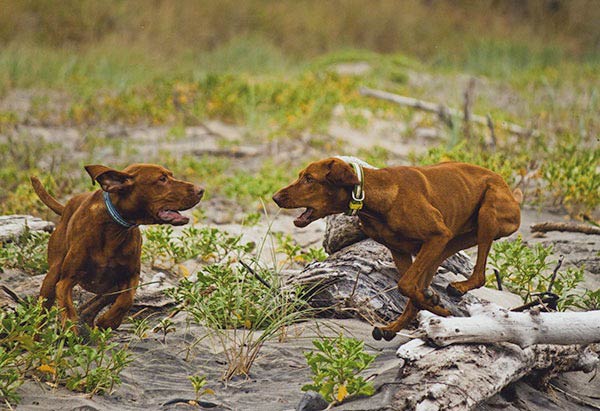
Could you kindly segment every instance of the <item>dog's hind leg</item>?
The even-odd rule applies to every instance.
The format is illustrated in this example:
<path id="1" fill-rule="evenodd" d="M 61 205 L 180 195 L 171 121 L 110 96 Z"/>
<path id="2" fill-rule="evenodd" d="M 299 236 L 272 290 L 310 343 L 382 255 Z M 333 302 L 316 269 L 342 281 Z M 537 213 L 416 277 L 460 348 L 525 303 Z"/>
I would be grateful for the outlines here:
<path id="1" fill-rule="evenodd" d="M 48 272 L 43 281 L 40 291 L 40 297 L 44 298 L 43 306 L 48 310 L 52 307 L 55 301 L 56 297 L 56 286 L 59 279 L 60 269 L 60 264 L 55 264 L 50 267 Z"/>
<path id="2" fill-rule="evenodd" d="M 477 245 L 478 247 L 476 263 L 471 277 L 467 280 L 453 283 L 449 285 L 448 291 L 456 295 L 462 295 L 471 290 L 485 285 L 485 270 L 487 258 L 491 248 L 492 242 L 496 239 L 510 234 L 516 230 L 519 225 L 520 215 L 517 202 L 513 201 L 507 204 L 505 199 L 506 195 L 492 185 L 486 192 L 478 213 L 477 228 Z M 497 204 L 502 204 L 503 207 L 497 207 Z"/>

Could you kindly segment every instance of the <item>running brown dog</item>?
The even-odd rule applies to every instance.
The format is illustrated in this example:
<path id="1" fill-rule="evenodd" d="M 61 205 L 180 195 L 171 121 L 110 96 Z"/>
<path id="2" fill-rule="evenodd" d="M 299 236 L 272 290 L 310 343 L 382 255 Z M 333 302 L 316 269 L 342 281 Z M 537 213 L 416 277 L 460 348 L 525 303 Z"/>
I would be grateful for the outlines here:
<path id="1" fill-rule="evenodd" d="M 312 163 L 300 172 L 298 180 L 274 194 L 273 199 L 281 208 L 307 208 L 293 223 L 301 228 L 320 218 L 333 214 L 347 212 L 352 201 L 353 189 L 361 185 L 358 176 L 359 171 L 364 174 L 364 198 L 357 213 L 362 229 L 366 235 L 389 248 L 400 275 L 398 286 L 400 292 L 410 298 L 403 314 L 385 327 L 376 327 L 373 331 L 373 338 L 390 340 L 413 320 L 421 308 L 441 316 L 447 316 L 451 313 L 439 303 L 439 297 L 429 287 L 438 267 L 445 259 L 461 250 L 477 245 L 478 251 L 473 274 L 468 280 L 449 284 L 449 292 L 459 295 L 484 285 L 486 260 L 493 240 L 512 234 L 520 225 L 520 202 L 523 194 L 518 189 L 513 193 L 500 175 L 481 167 L 457 162 L 449 162 L 423 167 L 400 166 L 380 169 L 355 168 L 340 158 L 329 158 Z"/>
<path id="2" fill-rule="evenodd" d="M 141 264 L 141 236 L 138 224 L 163 224 L 182 225 L 187 223 L 189 219 L 178 212 L 196 206 L 205 190 L 191 183 L 175 179 L 170 171 L 163 167 L 151 164 L 133 164 L 120 171 L 101 165 L 89 165 L 84 167 L 94 182 L 98 182 L 102 190 L 76 195 L 63 206 L 46 191 L 36 177 L 30 177 L 36 193 L 46 205 L 61 217 L 49 240 L 48 249 L 49 270 L 42 284 L 40 296 L 45 298 L 44 307 L 49 308 L 56 302 L 63 311 L 63 323 L 67 318 L 75 324 L 77 316 L 72 297 L 73 287 L 78 284 L 84 289 L 97 295 L 79 307 L 81 321 L 92 326 L 97 315 L 106 305 L 113 305 L 94 322 L 100 328 L 117 328 L 131 307 L 139 281 Z"/>

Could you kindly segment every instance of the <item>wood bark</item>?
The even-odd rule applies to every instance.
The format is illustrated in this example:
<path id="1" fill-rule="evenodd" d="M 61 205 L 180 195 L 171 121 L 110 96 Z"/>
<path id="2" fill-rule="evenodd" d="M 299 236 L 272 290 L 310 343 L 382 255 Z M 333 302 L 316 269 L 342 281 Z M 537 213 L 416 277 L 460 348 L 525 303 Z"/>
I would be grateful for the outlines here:
<path id="1" fill-rule="evenodd" d="M 542 385 L 550 378 L 561 372 L 574 371 L 592 372 L 598 364 L 598 355 L 592 349 L 576 345 L 565 346 L 547 345 L 538 345 L 522 349 L 516 345 L 507 343 L 489 344 L 461 344 L 435 349 L 422 340 L 413 340 L 399 348 L 398 356 L 406 361 L 399 372 L 398 381 L 394 385 L 395 392 L 389 410 L 470 410 L 494 395 L 507 385 L 527 375 L 533 376 L 534 382 Z"/>
<path id="2" fill-rule="evenodd" d="M 442 104 L 438 104 L 400 95 L 378 90 L 364 87 L 360 88 L 360 95 L 368 96 L 392 102 L 399 105 L 406 106 L 425 111 L 437 114 L 443 119 L 449 115 L 464 119 L 464 114 L 460 110 L 448 107 Z M 537 135 L 537 132 L 512 123 L 502 121 L 498 123 L 498 127 L 502 128 L 514 134 L 522 136 Z M 486 117 L 481 115 L 471 114 L 469 120 L 472 122 L 486 126 L 488 126 L 488 121 Z"/>
<path id="3" fill-rule="evenodd" d="M 600 227 L 596 227 L 591 225 L 574 223 L 558 222 L 544 222 L 542 223 L 533 224 L 530 228 L 532 232 L 539 232 L 543 233 L 551 231 L 571 232 L 575 232 L 587 234 L 591 234 L 600 235 Z"/>
<path id="4" fill-rule="evenodd" d="M 536 344 L 555 344 L 564 345 L 600 343 L 600 311 L 576 312 L 541 312 L 537 310 L 531 310 L 527 312 L 512 312 L 493 304 L 475 304 L 468 307 L 470 316 L 466 318 L 443 318 L 427 312 L 419 313 L 420 328 L 426 335 L 428 340 L 439 346 L 445 346 L 458 343 L 484 343 L 507 342 L 516 344 L 523 348 Z"/>

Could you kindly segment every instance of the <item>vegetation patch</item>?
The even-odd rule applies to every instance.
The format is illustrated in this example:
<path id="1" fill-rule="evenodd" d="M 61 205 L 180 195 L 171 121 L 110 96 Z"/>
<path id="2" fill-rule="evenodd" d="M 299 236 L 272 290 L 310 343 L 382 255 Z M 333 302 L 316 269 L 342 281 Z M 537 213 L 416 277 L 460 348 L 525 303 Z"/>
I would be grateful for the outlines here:
<path id="1" fill-rule="evenodd" d="M 121 383 L 120 373 L 131 361 L 131 357 L 126 347 L 119 347 L 118 343 L 110 341 L 112 334 L 111 330 L 90 329 L 86 338 L 75 334 L 70 323 L 63 327 L 59 310 L 53 307 L 50 311 L 45 310 L 39 300 L 30 299 L 19 304 L 13 309 L 0 310 L 0 396 L 7 406 L 18 403 L 19 399 L 17 389 L 27 379 L 46 382 L 53 386 L 61 385 L 71 390 L 85 392 L 92 395 L 112 392 L 113 388 Z"/>
<path id="2" fill-rule="evenodd" d="M 315 391 L 322 395 L 325 400 L 333 404 L 338 404 L 352 397 L 364 395 L 369 396 L 374 394 L 374 386 L 358 374 L 369 366 L 376 357 L 364 352 L 364 342 L 341 335 L 333 339 L 324 338 L 312 340 L 316 350 L 305 352 L 306 360 L 312 372 L 313 383 L 302 386 L 302 391 Z"/>

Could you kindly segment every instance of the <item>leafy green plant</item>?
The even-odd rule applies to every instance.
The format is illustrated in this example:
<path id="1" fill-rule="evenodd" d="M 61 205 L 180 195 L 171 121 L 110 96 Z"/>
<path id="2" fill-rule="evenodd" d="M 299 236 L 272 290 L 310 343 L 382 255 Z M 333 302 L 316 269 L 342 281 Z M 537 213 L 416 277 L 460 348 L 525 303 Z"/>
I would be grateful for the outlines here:
<path id="1" fill-rule="evenodd" d="M 535 293 L 546 292 L 552 282 L 552 291 L 559 296 L 558 308 L 562 310 L 574 304 L 577 297 L 573 291 L 583 279 L 583 267 L 569 267 L 565 270 L 558 272 L 554 280 L 552 280 L 553 273 L 550 269 L 557 263 L 551 259 L 553 247 L 537 243 L 532 247 L 526 244 L 520 236 L 513 241 L 501 241 L 495 242 L 489 255 L 489 267 L 494 268 L 498 271 L 503 285 L 513 292 L 521 296 L 526 304 L 531 301 Z M 488 286 L 495 284 L 495 275 L 488 275 L 487 282 Z"/>
<path id="2" fill-rule="evenodd" d="M 278 276 L 271 271 L 265 269 L 237 267 L 224 262 L 209 265 L 201 269 L 196 275 L 196 280 L 182 279 L 177 287 L 166 291 L 190 317 L 194 322 L 209 327 L 211 336 L 221 344 L 227 360 L 227 368 L 222 376 L 226 380 L 237 374 L 247 375 L 263 343 L 291 324 L 301 319 L 304 314 L 305 303 L 296 296 L 295 290 L 284 290 L 280 287 Z"/>
<path id="3" fill-rule="evenodd" d="M 121 383 L 119 374 L 131 361 L 130 355 L 126 348 L 119 348 L 117 343 L 111 342 L 112 330 L 90 329 L 85 338 L 89 345 L 84 342 L 84 337 L 75 334 L 71 323 L 63 327 L 59 310 L 55 307 L 48 311 L 43 308 L 40 300 L 29 299 L 19 304 L 13 309 L 0 311 L 0 392 L 5 403 L 17 403 L 19 399 L 16 390 L 29 375 L 57 386 L 63 385 L 72 390 L 96 394 L 111 392 L 114 386 Z"/>
<path id="4" fill-rule="evenodd" d="M 13 242 L 4 243 L 0 243 L 0 270 L 2 267 L 11 268 L 17 268 L 22 269 L 28 273 L 33 275 L 46 273 L 48 269 L 47 254 L 46 250 L 50 234 L 43 231 L 31 231 L 26 227 L 22 234 L 15 238 Z"/>
<path id="5" fill-rule="evenodd" d="M 159 321 L 159 322 L 154 328 L 153 330 L 155 333 L 162 332 L 163 336 L 162 340 L 163 344 L 166 343 L 166 337 L 168 334 L 176 331 L 176 328 L 174 322 L 169 318 L 164 318 Z"/>
<path id="6" fill-rule="evenodd" d="M 181 262 L 198 257 L 204 260 L 211 260 L 220 261 L 229 256 L 251 251 L 255 246 L 253 242 L 241 243 L 241 236 L 232 236 L 225 232 L 216 228 L 206 227 L 199 228 L 190 226 L 183 229 L 180 236 L 176 237 L 172 226 L 166 225 L 159 225 L 146 228 L 144 232 L 145 239 L 142 250 L 142 260 L 154 266 L 164 267 L 168 269 Z"/>
<path id="7" fill-rule="evenodd" d="M 195 401 L 198 402 L 203 395 L 210 394 L 214 394 L 213 390 L 209 388 L 204 388 L 207 383 L 206 377 L 204 376 L 193 375 L 188 377 L 193 388 L 195 393 Z"/>
<path id="8" fill-rule="evenodd" d="M 129 317 L 128 319 L 131 323 L 133 327 L 133 334 L 141 341 L 147 337 L 147 332 L 150 328 L 148 317 L 143 318 Z"/>
<path id="9" fill-rule="evenodd" d="M 553 201 L 554 205 L 561 205 L 572 214 L 589 213 L 596 209 L 600 204 L 600 170 L 598 166 L 600 162 L 600 148 L 585 150 L 578 145 L 574 144 L 564 147 L 542 165 L 542 178 L 547 182 L 547 196 Z"/>
<path id="10" fill-rule="evenodd" d="M 315 248 L 311 247 L 301 253 L 300 258 L 306 263 L 314 261 L 324 261 L 328 256 L 325 250 L 321 247 Z"/>
<path id="11" fill-rule="evenodd" d="M 375 392 L 373 385 L 357 374 L 369 366 L 376 357 L 364 351 L 364 342 L 356 339 L 344 337 L 341 333 L 337 338 L 332 339 L 324 338 L 312 340 L 317 351 L 304 352 L 305 357 L 312 372 L 313 384 L 307 384 L 302 387 L 302 391 L 314 391 L 320 393 L 329 403 L 340 403 L 350 397 L 362 395 L 371 395 Z"/>
<path id="12" fill-rule="evenodd" d="M 584 294 L 576 296 L 573 300 L 573 306 L 585 310 L 600 310 L 600 288 L 595 290 L 585 290 Z"/>

